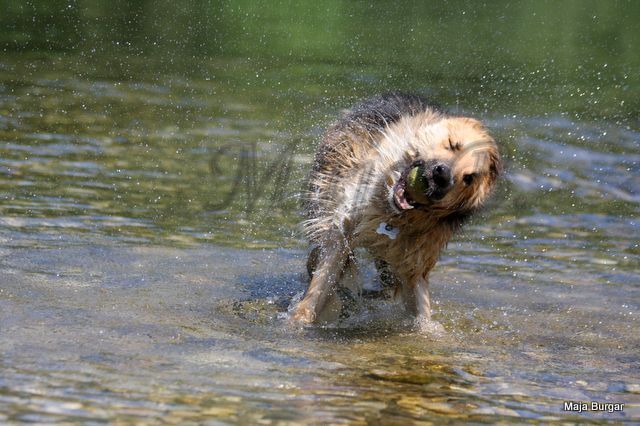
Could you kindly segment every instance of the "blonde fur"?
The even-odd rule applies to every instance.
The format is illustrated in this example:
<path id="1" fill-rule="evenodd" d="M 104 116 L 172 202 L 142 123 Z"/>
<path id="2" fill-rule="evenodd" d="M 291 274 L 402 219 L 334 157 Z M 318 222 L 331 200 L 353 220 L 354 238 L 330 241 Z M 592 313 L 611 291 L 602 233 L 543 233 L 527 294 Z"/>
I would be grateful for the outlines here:
<path id="1" fill-rule="evenodd" d="M 307 236 L 316 247 L 309 260 L 311 281 L 303 299 L 293 308 L 292 317 L 296 322 L 309 323 L 331 320 L 339 314 L 340 304 L 335 292 L 344 282 L 345 275 L 353 275 L 353 250 L 357 247 L 365 247 L 381 265 L 386 265 L 398 296 L 402 298 L 407 309 L 425 322 L 432 317 L 428 289 L 428 274 L 434 266 L 443 248 L 466 217 L 481 206 L 491 191 L 500 169 L 500 160 L 496 143 L 482 124 L 476 119 L 450 116 L 430 106 L 422 98 L 392 94 L 365 103 L 346 113 L 342 119 L 328 129 L 319 147 L 311 177 L 306 209 L 309 218 L 302 223 Z M 403 210 L 393 203 L 394 190 L 402 174 L 414 161 L 437 161 L 450 167 L 453 185 L 443 197 L 425 205 Z M 381 223 L 398 230 L 397 239 L 377 232 Z"/>

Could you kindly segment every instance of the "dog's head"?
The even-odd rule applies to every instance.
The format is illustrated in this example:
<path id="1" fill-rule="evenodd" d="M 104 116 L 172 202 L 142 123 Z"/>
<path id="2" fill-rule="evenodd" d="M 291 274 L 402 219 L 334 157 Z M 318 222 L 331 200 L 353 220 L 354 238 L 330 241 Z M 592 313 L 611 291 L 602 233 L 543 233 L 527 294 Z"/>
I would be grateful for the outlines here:
<path id="1" fill-rule="evenodd" d="M 496 143 L 487 130 L 478 120 L 462 117 L 442 117 L 438 120 L 426 120 L 418 115 L 408 118 L 409 122 L 404 123 L 400 122 L 395 129 L 390 129 L 395 138 L 401 138 L 407 148 L 403 155 L 403 160 L 397 163 L 392 172 L 390 181 L 389 202 L 392 209 L 399 214 L 411 209 L 417 209 L 434 213 L 446 217 L 465 217 L 482 205 L 494 186 L 501 169 L 501 162 Z"/>

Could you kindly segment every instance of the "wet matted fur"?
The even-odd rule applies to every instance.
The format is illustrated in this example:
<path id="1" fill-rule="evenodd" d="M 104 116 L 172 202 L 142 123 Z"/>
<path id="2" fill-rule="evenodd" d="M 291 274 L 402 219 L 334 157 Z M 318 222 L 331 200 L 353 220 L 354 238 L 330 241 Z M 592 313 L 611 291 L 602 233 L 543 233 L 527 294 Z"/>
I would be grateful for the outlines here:
<path id="1" fill-rule="evenodd" d="M 402 299 L 406 308 L 423 323 L 429 323 L 431 312 L 428 288 L 428 274 L 435 264 L 442 249 L 467 217 L 481 206 L 493 188 L 501 167 L 497 145 L 485 127 L 476 119 L 449 115 L 420 96 L 397 93 L 392 93 L 367 100 L 344 113 L 340 119 L 327 130 L 318 148 L 310 180 L 310 186 L 305 208 L 308 218 L 303 224 L 308 238 L 316 247 L 310 254 L 308 264 L 311 281 L 302 300 L 292 310 L 292 319 L 306 324 L 335 319 L 341 311 L 341 290 L 346 287 L 359 291 L 353 282 L 356 275 L 353 249 L 363 246 L 372 254 L 383 282 L 394 287 L 396 295 Z M 419 194 L 409 182 L 415 182 L 418 175 L 421 181 Z"/>

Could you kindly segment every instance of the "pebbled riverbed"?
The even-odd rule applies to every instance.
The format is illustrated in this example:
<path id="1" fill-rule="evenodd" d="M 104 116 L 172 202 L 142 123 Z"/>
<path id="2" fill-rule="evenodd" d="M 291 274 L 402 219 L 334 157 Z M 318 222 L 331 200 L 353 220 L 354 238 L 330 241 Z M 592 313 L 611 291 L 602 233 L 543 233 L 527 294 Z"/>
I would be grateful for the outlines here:
<path id="1" fill-rule="evenodd" d="M 229 52 L 221 53 L 194 46 L 153 52 L 141 36 L 128 47 L 115 46 L 98 18 L 96 52 L 85 39 L 68 50 L 39 46 L 37 30 L 3 30 L 3 46 L 13 46 L 0 59 L 0 423 L 337 424 L 461 424 L 547 424 L 557 421 L 599 424 L 640 422 L 640 258 L 638 213 L 640 209 L 640 133 L 636 113 L 639 86 L 633 58 L 624 55 L 624 41 L 615 58 L 594 45 L 575 49 L 593 53 L 589 62 L 530 62 L 544 51 L 557 59 L 574 44 L 563 40 L 558 56 L 534 46 L 520 53 L 521 65 L 509 63 L 521 40 L 486 64 L 471 45 L 461 44 L 462 52 L 431 50 L 436 57 L 449 57 L 460 71 L 451 75 L 405 48 L 400 58 L 381 33 L 358 42 L 366 57 L 388 59 L 357 62 L 330 37 L 292 48 L 301 59 L 291 61 L 279 44 L 253 45 L 258 29 L 239 35 L 228 29 Z M 316 140 L 335 115 L 356 100 L 391 88 L 415 90 L 434 98 L 454 112 L 482 117 L 496 136 L 508 167 L 491 204 L 450 243 L 431 278 L 436 318 L 447 330 L 443 336 L 420 335 L 391 303 L 366 302 L 357 316 L 331 327 L 297 330 L 282 319 L 292 298 L 302 291 L 306 246 L 298 229 L 300 197 Z M 505 36 L 476 23 L 468 29 L 447 11 L 444 21 L 416 31 L 414 47 L 448 22 L 489 37 L 476 47 L 482 52 L 514 35 L 517 25 L 536 26 L 536 17 L 522 17 L 504 26 Z M 620 40 L 638 38 L 624 29 L 628 19 L 604 8 L 595 27 L 619 31 Z M 564 411 L 568 401 L 624 404 L 623 411 Z M 361 10 L 332 25 L 345 30 L 375 19 Z M 395 24 L 406 19 L 388 10 L 390 38 L 399 39 Z M 91 16 L 117 16 L 82 8 L 77 22 L 87 23 Z M 20 32 L 33 36 L 20 50 L 10 43 Z M 278 21 L 264 32 L 275 38 L 287 24 Z M 55 41 L 64 44 L 68 33 L 61 19 Z M 235 24 L 240 12 L 227 6 L 223 15 Z M 242 4 L 250 22 L 259 15 L 253 6 Z M 553 39 L 555 27 L 544 23 L 542 33 Z M 318 29 L 313 25 L 297 29 L 303 37 Z M 199 11 L 186 8 L 187 20 L 197 19 Z M 14 18 L 31 15 L 11 9 Z"/>

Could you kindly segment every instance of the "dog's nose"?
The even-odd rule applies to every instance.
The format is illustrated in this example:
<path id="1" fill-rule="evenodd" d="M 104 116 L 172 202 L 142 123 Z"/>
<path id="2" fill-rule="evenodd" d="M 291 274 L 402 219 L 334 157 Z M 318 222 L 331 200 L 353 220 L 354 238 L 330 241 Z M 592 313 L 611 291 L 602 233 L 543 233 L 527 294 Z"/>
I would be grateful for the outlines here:
<path id="1" fill-rule="evenodd" d="M 432 172 L 432 177 L 433 181 L 438 188 L 442 191 L 446 191 L 452 184 L 452 177 L 450 168 L 445 164 L 438 164 L 433 167 Z"/>

